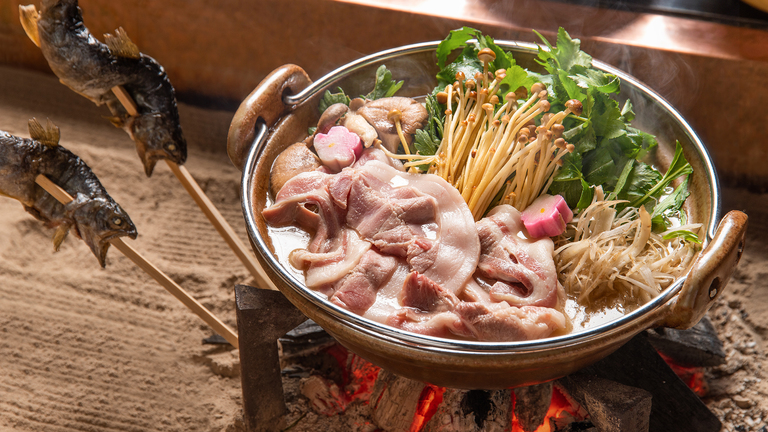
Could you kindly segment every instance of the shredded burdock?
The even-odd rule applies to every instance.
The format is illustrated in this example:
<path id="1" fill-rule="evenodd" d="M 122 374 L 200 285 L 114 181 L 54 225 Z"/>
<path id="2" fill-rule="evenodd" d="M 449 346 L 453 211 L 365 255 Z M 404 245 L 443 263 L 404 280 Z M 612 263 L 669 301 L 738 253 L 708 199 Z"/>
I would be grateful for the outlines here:
<path id="1" fill-rule="evenodd" d="M 622 298 L 626 305 L 629 300 L 638 305 L 646 303 L 675 281 L 675 276 L 685 272 L 695 256 L 698 245 L 679 238 L 663 239 L 668 232 L 657 234 L 652 231 L 651 216 L 642 206 L 638 208 L 628 207 L 618 213 L 614 207 L 627 201 L 606 201 L 601 188 L 597 188 L 592 203 L 573 220 L 565 234 L 556 239 L 555 261 L 561 283 L 580 304 L 590 305 L 599 300 Z M 700 231 L 701 224 L 692 224 L 678 227 L 673 230 Z"/>

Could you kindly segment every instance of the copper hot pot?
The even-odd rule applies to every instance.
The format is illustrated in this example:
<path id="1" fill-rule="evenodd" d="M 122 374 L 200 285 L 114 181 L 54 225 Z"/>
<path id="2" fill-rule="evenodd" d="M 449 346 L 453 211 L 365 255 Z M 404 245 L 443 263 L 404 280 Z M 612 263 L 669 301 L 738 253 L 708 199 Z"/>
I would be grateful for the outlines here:
<path id="1" fill-rule="evenodd" d="M 690 221 L 703 224 L 707 232 L 704 248 L 685 275 L 650 302 L 614 321 L 572 334 L 524 342 L 483 342 L 452 340 L 414 334 L 368 320 L 330 303 L 304 285 L 301 277 L 285 268 L 277 259 L 261 212 L 268 200 L 270 168 L 277 155 L 286 147 L 305 138 L 309 126 L 315 125 L 319 117 L 318 102 L 325 90 L 341 87 L 350 95 L 365 94 L 373 85 L 374 72 L 379 65 L 386 64 L 395 79 L 406 81 L 399 96 L 422 96 L 432 91 L 436 83 L 436 41 L 401 47 L 371 55 L 345 65 L 313 83 L 299 66 L 283 65 L 266 77 L 241 105 L 231 124 L 228 140 L 228 152 L 233 163 L 242 170 L 242 206 L 252 247 L 270 279 L 291 302 L 349 349 L 371 362 L 403 376 L 442 386 L 472 389 L 494 389 L 536 384 L 565 376 L 605 357 L 640 332 L 655 327 L 689 328 L 699 321 L 725 287 L 742 253 L 747 222 L 746 214 L 732 211 L 720 220 L 720 190 L 712 162 L 704 146 L 686 121 L 664 99 L 633 77 L 599 61 L 594 61 L 595 67 L 619 76 L 622 81 L 621 99 L 631 98 L 637 116 L 632 125 L 657 136 L 659 143 L 656 159 L 661 169 L 666 170 L 673 154 L 676 139 L 682 144 L 685 156 L 694 168 L 686 208 Z M 536 46 L 529 43 L 496 41 L 499 46 L 512 52 L 521 66 L 536 70 Z"/>

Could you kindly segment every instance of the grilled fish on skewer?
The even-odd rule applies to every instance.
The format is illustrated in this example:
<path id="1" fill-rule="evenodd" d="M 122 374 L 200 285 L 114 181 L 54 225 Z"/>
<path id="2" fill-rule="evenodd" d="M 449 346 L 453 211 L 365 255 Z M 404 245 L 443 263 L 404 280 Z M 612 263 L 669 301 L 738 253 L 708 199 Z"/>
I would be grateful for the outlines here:
<path id="1" fill-rule="evenodd" d="M 186 161 L 186 142 L 180 126 L 174 90 L 162 66 L 150 57 L 141 53 L 121 28 L 112 35 L 105 35 L 106 44 L 98 41 L 84 25 L 77 0 L 43 0 L 39 15 L 34 5 L 20 6 L 20 19 L 27 34 L 42 51 L 52 70 L 59 78 L 61 82 L 98 105 L 106 104 L 112 113 L 111 122 L 127 132 L 136 144 L 138 153 L 144 165 L 146 175 L 150 176 L 158 159 L 166 159 L 180 165 Z M 122 86 L 135 101 L 140 115 L 132 117 L 122 106 L 111 90 L 114 86 Z"/>
<path id="2" fill-rule="evenodd" d="M 53 239 L 54 247 L 57 250 L 72 227 L 76 235 L 84 240 L 104 268 L 110 240 L 116 237 L 125 236 L 135 239 L 137 235 L 136 228 L 127 214 L 109 195 L 89 167 L 78 157 L 59 145 L 59 129 L 49 121 L 45 129 L 35 119 L 29 121 L 29 131 L 32 139 L 17 137 L 0 130 L 0 194 L 20 201 L 28 213 L 56 229 Z M 35 183 L 35 179 L 40 173 L 66 190 L 76 199 L 67 205 L 63 205 Z"/>

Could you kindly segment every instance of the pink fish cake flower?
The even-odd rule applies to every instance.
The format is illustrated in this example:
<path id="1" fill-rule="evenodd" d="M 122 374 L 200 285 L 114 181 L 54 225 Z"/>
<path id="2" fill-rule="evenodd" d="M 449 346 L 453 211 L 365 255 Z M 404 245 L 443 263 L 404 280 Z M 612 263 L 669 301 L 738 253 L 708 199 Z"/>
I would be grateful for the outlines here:
<path id="1" fill-rule="evenodd" d="M 318 156 L 324 165 L 334 172 L 339 172 L 345 167 L 352 165 L 362 154 L 363 147 L 359 136 L 343 126 L 335 126 L 329 129 L 328 134 L 319 133 L 315 136 L 313 145 Z"/>

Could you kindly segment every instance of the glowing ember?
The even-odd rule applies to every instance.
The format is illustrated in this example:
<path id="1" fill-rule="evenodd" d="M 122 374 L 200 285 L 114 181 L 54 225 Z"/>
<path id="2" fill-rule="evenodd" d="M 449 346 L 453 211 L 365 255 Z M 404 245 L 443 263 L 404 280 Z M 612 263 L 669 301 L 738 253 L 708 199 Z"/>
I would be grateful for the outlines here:
<path id="1" fill-rule="evenodd" d="M 336 394 L 344 408 L 354 402 L 372 403 L 368 400 L 372 395 L 373 388 L 381 369 L 338 345 L 334 345 L 324 351 L 336 360 L 342 372 L 340 387 Z M 577 403 L 568 398 L 556 384 L 553 389 L 549 408 L 543 422 L 534 432 L 556 432 L 575 422 L 583 422 L 589 419 L 588 413 Z M 420 432 L 435 414 L 442 403 L 446 389 L 428 384 L 423 389 L 418 399 L 416 410 L 408 432 Z M 703 368 L 684 367 L 677 364 L 669 357 L 659 353 L 676 374 L 700 397 L 706 394 L 707 387 L 704 377 Z M 512 395 L 511 424 L 510 432 L 525 432 L 516 415 L 514 408 L 517 402 L 514 391 Z M 374 400 L 371 405 L 377 406 L 379 402 Z"/>
<path id="2" fill-rule="evenodd" d="M 372 393 L 373 387 L 380 370 L 380 368 L 351 353 L 345 348 L 337 344 L 323 350 L 335 359 L 340 369 L 342 382 L 336 384 L 344 390 L 338 392 L 336 404 L 337 402 L 340 406 L 339 412 L 343 412 L 349 404 L 360 401 L 367 404 Z"/>
<path id="3" fill-rule="evenodd" d="M 659 354 L 682 381 L 694 392 L 700 397 L 706 396 L 708 388 L 704 375 L 704 368 L 696 367 L 686 367 L 678 365 L 673 359 L 659 352 Z"/>
<path id="4" fill-rule="evenodd" d="M 378 367 L 353 354 L 351 361 L 351 371 L 349 375 L 350 383 L 344 388 L 350 401 L 357 400 L 361 400 L 367 404 L 372 392 L 375 381 L 381 369 Z"/>
<path id="5" fill-rule="evenodd" d="M 426 385 L 419 398 L 418 406 L 412 423 L 409 432 L 419 432 L 424 425 L 428 422 L 435 413 L 443 399 L 443 395 L 445 391 L 445 387 L 439 387 L 431 385 Z"/>
<path id="6" fill-rule="evenodd" d="M 534 432 L 555 432 L 552 428 L 552 423 L 564 426 L 576 421 L 583 421 L 585 418 L 580 407 L 572 404 L 563 394 L 558 387 L 553 387 L 551 404 L 542 425 L 537 428 Z M 521 427 L 513 408 L 512 413 L 512 427 L 511 432 L 525 432 L 525 430 Z M 513 400 L 513 405 L 517 402 Z"/>

